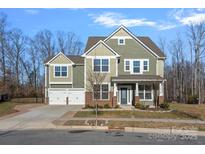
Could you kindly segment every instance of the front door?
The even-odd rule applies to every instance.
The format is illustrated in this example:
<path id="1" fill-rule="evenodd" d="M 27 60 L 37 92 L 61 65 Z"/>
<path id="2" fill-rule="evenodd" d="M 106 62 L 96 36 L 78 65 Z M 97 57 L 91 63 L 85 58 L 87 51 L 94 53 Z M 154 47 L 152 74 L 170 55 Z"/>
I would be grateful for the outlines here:
<path id="1" fill-rule="evenodd" d="M 127 104 L 127 88 L 121 88 L 121 104 Z"/>

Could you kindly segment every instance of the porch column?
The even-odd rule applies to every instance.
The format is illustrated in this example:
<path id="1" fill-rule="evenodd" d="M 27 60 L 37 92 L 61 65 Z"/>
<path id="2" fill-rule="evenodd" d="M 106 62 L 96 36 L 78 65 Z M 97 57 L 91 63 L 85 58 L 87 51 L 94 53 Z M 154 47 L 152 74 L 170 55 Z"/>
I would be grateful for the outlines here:
<path id="1" fill-rule="evenodd" d="M 117 86 L 115 82 L 114 85 L 114 96 L 117 96 Z"/>
<path id="2" fill-rule="evenodd" d="M 163 103 L 164 101 L 164 81 L 160 83 L 159 86 L 159 103 Z"/>
<path id="3" fill-rule="evenodd" d="M 115 107 L 117 104 L 117 90 L 118 92 L 117 88 L 117 84 L 115 83 L 114 82 L 114 87 L 113 92 L 114 90 L 113 94 L 112 105 L 112 107 Z"/>
<path id="4" fill-rule="evenodd" d="M 138 83 L 136 83 L 135 92 L 135 104 L 139 103 L 140 102 L 139 98 L 138 87 Z"/>
<path id="5" fill-rule="evenodd" d="M 136 88 L 135 92 L 135 96 L 139 96 L 138 91 L 138 83 L 136 83 L 136 86 L 135 90 Z"/>

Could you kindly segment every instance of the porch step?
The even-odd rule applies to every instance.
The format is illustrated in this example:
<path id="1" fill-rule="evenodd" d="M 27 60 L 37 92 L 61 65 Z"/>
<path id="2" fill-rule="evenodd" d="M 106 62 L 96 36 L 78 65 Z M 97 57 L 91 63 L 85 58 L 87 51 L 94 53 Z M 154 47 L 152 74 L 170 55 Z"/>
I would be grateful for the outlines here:
<path id="1" fill-rule="evenodd" d="M 129 110 L 134 109 L 134 106 L 128 105 L 120 105 L 120 108 L 125 110 Z"/>

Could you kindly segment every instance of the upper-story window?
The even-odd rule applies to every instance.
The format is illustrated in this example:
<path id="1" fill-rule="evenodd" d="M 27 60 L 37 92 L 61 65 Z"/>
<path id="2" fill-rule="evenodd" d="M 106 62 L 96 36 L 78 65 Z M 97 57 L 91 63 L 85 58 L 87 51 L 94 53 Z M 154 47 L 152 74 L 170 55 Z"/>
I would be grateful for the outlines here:
<path id="1" fill-rule="evenodd" d="M 143 71 L 149 71 L 149 61 L 148 60 L 144 60 L 143 63 Z"/>
<path id="2" fill-rule="evenodd" d="M 67 77 L 68 73 L 68 67 L 66 66 L 55 66 L 55 77 Z"/>
<path id="3" fill-rule="evenodd" d="M 94 66 L 94 72 L 109 72 L 109 59 L 94 59 L 94 64 L 93 62 Z"/>
<path id="4" fill-rule="evenodd" d="M 130 71 L 130 60 L 125 60 L 124 63 L 124 70 L 126 71 Z"/>
<path id="5" fill-rule="evenodd" d="M 140 67 L 140 61 L 138 60 L 134 60 L 133 63 L 133 73 L 140 73 L 141 72 Z"/>
<path id="6" fill-rule="evenodd" d="M 118 38 L 118 45 L 125 45 L 125 39 L 123 38 Z"/>

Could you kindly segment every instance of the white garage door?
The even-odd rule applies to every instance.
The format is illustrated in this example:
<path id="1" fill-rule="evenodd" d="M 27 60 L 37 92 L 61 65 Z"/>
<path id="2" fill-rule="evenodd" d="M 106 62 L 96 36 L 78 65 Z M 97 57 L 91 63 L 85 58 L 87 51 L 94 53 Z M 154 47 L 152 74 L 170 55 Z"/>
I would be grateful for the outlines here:
<path id="1" fill-rule="evenodd" d="M 83 88 L 79 88 L 65 89 L 50 88 L 48 92 L 49 100 L 49 104 L 52 105 L 84 105 L 85 103 L 85 93 Z"/>

